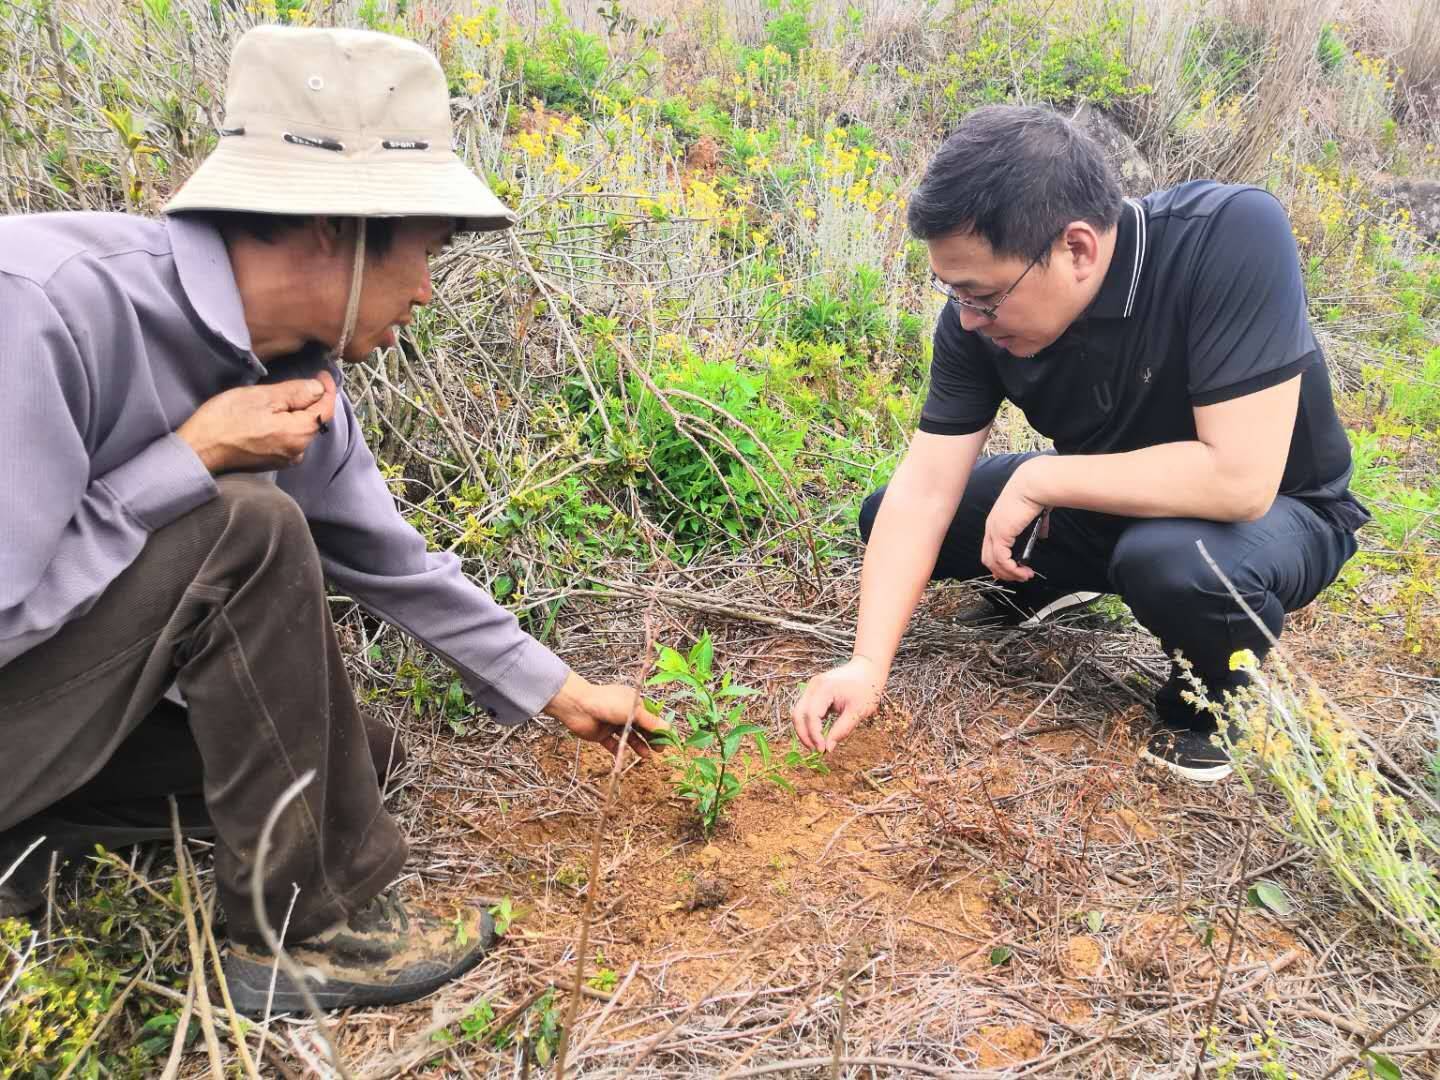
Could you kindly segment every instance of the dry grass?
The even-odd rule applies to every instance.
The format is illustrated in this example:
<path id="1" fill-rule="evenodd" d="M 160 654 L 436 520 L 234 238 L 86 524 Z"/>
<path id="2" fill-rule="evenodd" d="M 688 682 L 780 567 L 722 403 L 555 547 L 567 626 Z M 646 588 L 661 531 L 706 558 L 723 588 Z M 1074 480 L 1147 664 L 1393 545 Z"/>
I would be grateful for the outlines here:
<path id="1" fill-rule="evenodd" d="M 590 941 L 623 987 L 585 997 L 572 1038 L 575 1076 L 742 1076 L 767 1063 L 801 1062 L 817 1076 L 840 1044 L 843 1076 L 920 1075 L 1182 1076 L 1236 1054 L 1242 1067 L 1261 1061 L 1252 1039 L 1274 1023 L 1276 1052 L 1295 1076 L 1320 1076 L 1370 1034 L 1440 989 L 1435 974 L 1419 961 L 1407 965 L 1304 854 L 1267 830 L 1238 784 L 1203 791 L 1176 785 L 1138 766 L 1128 721 L 1160 661 L 1144 636 L 1120 626 L 1075 622 L 1038 633 L 986 637 L 944 628 L 954 588 L 928 599 L 920 633 L 905 648 L 886 711 L 837 754 L 831 776 L 803 780 L 798 800 L 747 797 L 711 846 L 704 845 L 652 766 L 626 772 L 597 881 L 582 877 L 609 764 L 538 726 L 496 744 L 484 734 L 457 740 L 441 728 L 409 729 L 416 771 L 398 799 L 416 854 L 417 881 L 432 898 L 513 895 L 535 908 L 486 969 L 444 995 L 442 1009 L 485 991 L 497 1005 L 518 1001 L 539 985 L 568 986 L 586 891 L 595 889 Z M 741 617 L 726 620 L 717 653 L 744 664 L 744 679 L 767 690 L 756 712 L 780 735 L 794 678 L 825 658 L 827 633 L 775 632 Z M 675 636 L 718 622 L 638 592 L 634 601 L 580 607 L 565 637 L 567 655 L 597 674 L 621 670 L 641 644 L 639 617 L 650 608 Z M 1339 617 L 1316 615 L 1289 642 L 1309 664 L 1350 685 L 1330 656 L 1350 633 Z M 1420 1070 L 1440 1048 L 1433 1014 L 1420 1013 L 1383 1037 L 1381 1051 Z M 423 1027 L 428 1008 L 347 1021 L 345 1052 L 366 1069 L 382 1032 Z M 1391 701 L 1342 696 L 1383 738 L 1405 730 L 1405 698 L 1417 691 L 1400 678 Z M 1261 876 L 1282 884 L 1297 908 L 1286 920 L 1244 904 L 1231 931 L 1237 896 Z M 439 1056 L 478 1075 L 513 1075 L 520 1065 L 464 1046 Z M 732 584 L 722 594 L 734 611 L 783 612 L 783 599 Z M 697 903 L 707 878 L 723 883 L 719 898 Z M 837 991 L 849 985 L 844 1028 Z M 791 610 L 797 627 L 815 616 Z"/>

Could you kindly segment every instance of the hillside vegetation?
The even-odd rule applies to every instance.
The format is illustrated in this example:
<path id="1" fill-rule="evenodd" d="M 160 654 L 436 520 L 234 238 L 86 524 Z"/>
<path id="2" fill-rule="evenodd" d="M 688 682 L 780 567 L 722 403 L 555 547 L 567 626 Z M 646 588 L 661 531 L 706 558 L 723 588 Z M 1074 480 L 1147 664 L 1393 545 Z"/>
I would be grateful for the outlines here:
<path id="1" fill-rule="evenodd" d="M 856 609 L 858 503 L 894 469 L 923 401 L 935 313 L 925 249 L 905 233 L 906 196 L 947 128 L 977 104 L 1021 101 L 1098 115 L 1126 155 L 1130 192 L 1204 176 L 1268 187 L 1291 213 L 1312 309 L 1355 454 L 1354 489 L 1376 517 L 1338 583 L 1290 625 L 1288 659 L 1327 695 L 1274 675 L 1287 744 L 1253 743 L 1245 783 L 1198 795 L 1137 771 L 1130 731 L 1163 658 L 1122 606 L 1039 633 L 976 635 L 944 620 L 965 586 L 932 590 L 901 653 L 885 713 L 831 765 L 760 795 L 747 791 L 709 842 L 689 827 L 661 768 L 625 774 L 594 881 L 590 854 L 609 766 L 535 724 L 510 737 L 477 715 L 445 665 L 337 596 L 333 608 L 366 706 L 400 724 L 413 751 L 392 803 L 412 839 L 414 886 L 440 898 L 483 895 L 523 912 L 497 955 L 437 1005 L 341 1018 L 337 1044 L 354 1075 L 551 1075 L 563 1030 L 570 1073 L 597 1076 L 789 1075 L 1430 1076 L 1440 1065 L 1440 885 L 1440 210 L 1440 21 L 1425 0 L 925 0 L 647 0 L 481 6 L 441 0 L 0 0 L 0 205 L 8 214 L 86 209 L 152 214 L 215 143 L 229 46 L 254 22 L 370 27 L 420 40 L 442 59 L 463 154 L 521 218 L 513 232 L 462 237 L 435 265 L 437 298 L 393 349 L 347 371 L 346 387 L 406 517 L 581 672 L 630 679 L 650 637 L 685 649 L 712 630 L 715 665 L 759 689 L 746 716 L 781 741 L 797 683 L 845 655 Z M 186 892 L 173 850 L 102 856 L 58 888 L 40 927 L 0 922 L 0 1075 L 155 1076 L 170 1057 L 202 1075 L 210 1038 L 230 1068 L 302 1073 L 331 1068 L 309 1020 L 248 1027 L 196 1018 L 183 909 L 209 894 L 203 844 Z M 585 890 L 596 890 L 578 1010 L 569 1016 Z M 991 448 L 1037 446 L 1020 415 L 1005 412 Z"/>

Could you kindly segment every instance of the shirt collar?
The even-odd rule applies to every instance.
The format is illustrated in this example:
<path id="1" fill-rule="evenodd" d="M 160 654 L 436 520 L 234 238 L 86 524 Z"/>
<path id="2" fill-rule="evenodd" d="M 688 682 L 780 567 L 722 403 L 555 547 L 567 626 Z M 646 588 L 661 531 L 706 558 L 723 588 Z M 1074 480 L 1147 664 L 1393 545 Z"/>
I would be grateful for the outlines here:
<path id="1" fill-rule="evenodd" d="M 1125 198 L 1117 226 L 1116 242 L 1110 265 L 1100 289 L 1087 314 L 1091 317 L 1108 318 L 1129 318 L 1134 308 L 1142 275 L 1144 271 L 1148 244 L 1148 225 L 1144 206 L 1134 199 Z"/>
<path id="2" fill-rule="evenodd" d="M 225 243 L 218 230 L 208 224 L 177 215 L 165 218 L 181 286 L 191 306 L 208 329 L 239 352 L 249 355 L 252 345 L 242 303 Z"/>

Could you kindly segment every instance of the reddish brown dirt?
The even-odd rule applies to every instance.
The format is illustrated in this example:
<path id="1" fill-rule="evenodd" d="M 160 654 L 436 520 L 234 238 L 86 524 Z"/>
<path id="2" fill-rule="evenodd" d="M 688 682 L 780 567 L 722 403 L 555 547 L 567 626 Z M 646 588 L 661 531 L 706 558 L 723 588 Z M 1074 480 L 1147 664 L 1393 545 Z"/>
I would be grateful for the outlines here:
<path id="1" fill-rule="evenodd" d="M 739 963 L 731 983 L 762 985 L 776 976 L 778 959 L 799 944 L 847 942 L 861 956 L 886 951 L 898 965 L 982 965 L 993 934 L 986 916 L 989 883 L 980 876 L 947 880 L 944 890 L 911 873 L 920 825 L 913 810 L 916 786 L 935 784 L 934 764 L 908 746 L 905 755 L 895 753 L 908 725 L 893 713 L 870 722 L 830 756 L 828 773 L 791 772 L 796 794 L 758 783 L 746 789 L 708 843 L 698 832 L 691 807 L 670 790 L 671 768 L 659 760 L 626 770 L 619 782 L 602 855 L 597 938 L 607 967 L 623 972 L 636 959 L 648 964 L 665 957 L 664 991 L 692 1000 L 712 992 L 727 968 Z M 550 953 L 574 942 L 596 818 L 611 766 L 610 756 L 592 746 L 581 748 L 577 777 L 576 743 L 558 736 L 535 743 L 534 759 L 550 793 L 545 805 L 511 808 L 502 827 L 487 828 L 479 843 L 507 848 L 510 866 L 529 868 L 531 912 L 514 931 L 519 943 Z M 577 809 L 554 812 L 556 792 L 571 790 L 577 779 L 590 796 Z M 480 884 L 489 893 L 519 892 L 526 879 L 512 880 Z M 806 962 L 795 960 L 797 977 Z"/>
<path id="2" fill-rule="evenodd" d="M 686 172 L 693 174 L 697 173 L 708 178 L 716 172 L 720 159 L 718 143 L 713 136 L 703 135 L 687 149 L 685 156 Z"/>
<path id="3" fill-rule="evenodd" d="M 1044 1042 L 1034 1028 L 1024 1024 L 1014 1025 L 984 1024 L 965 1041 L 966 1048 L 976 1055 L 978 1066 L 982 1069 L 997 1069 L 1038 1056 L 1044 1050 Z"/>

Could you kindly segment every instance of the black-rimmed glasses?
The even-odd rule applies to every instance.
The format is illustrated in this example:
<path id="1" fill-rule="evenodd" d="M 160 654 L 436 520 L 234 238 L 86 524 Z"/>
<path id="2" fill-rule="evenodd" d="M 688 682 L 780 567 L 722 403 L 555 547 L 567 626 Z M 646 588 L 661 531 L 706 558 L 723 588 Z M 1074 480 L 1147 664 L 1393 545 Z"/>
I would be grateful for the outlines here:
<path id="1" fill-rule="evenodd" d="M 1009 288 L 1005 290 L 993 304 L 982 304 L 955 291 L 952 286 L 940 279 L 932 269 L 930 276 L 931 287 L 952 302 L 959 308 L 977 313 L 989 321 L 996 319 L 999 308 L 1040 260 L 1044 255 L 1037 257 L 1030 262 L 1022 273 Z"/>

